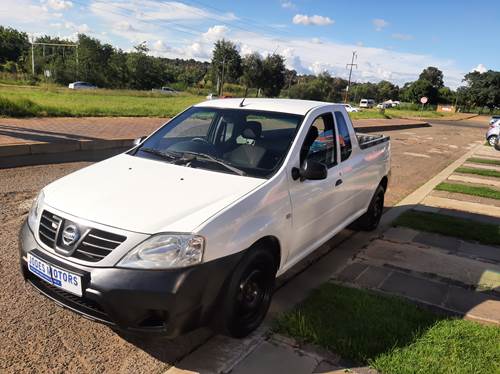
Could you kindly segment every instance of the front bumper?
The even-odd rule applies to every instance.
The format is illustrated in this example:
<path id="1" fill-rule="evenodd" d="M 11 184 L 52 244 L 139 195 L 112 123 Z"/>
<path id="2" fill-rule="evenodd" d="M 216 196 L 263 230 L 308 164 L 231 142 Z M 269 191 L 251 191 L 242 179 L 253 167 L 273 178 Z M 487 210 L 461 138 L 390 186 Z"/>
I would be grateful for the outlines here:
<path id="1" fill-rule="evenodd" d="M 210 323 L 213 311 L 229 277 L 241 257 L 242 253 L 236 254 L 188 268 L 168 270 L 147 270 L 111 268 L 95 268 L 76 265 L 69 266 L 61 261 L 55 256 L 44 251 L 36 241 L 26 222 L 21 228 L 19 241 L 20 245 L 21 269 L 24 279 L 45 295 L 57 303 L 86 317 L 121 330 L 156 333 L 171 337 L 179 335 Z M 44 281 L 28 271 L 26 257 L 28 251 L 52 264 L 82 276 L 83 284 L 83 297 L 75 296 Z"/>

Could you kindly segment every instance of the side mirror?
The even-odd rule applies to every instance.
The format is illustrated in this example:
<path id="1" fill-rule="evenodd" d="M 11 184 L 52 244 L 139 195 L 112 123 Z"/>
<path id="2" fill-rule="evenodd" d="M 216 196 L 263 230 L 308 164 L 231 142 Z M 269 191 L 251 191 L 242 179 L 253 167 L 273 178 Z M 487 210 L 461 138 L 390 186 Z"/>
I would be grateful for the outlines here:
<path id="1" fill-rule="evenodd" d="M 133 145 L 134 147 L 139 145 L 148 137 L 144 136 L 142 137 L 136 138 L 133 143 Z"/>
<path id="2" fill-rule="evenodd" d="M 300 179 L 300 181 L 309 180 L 321 180 L 326 179 L 328 174 L 328 170 L 325 164 L 312 160 L 306 160 L 300 169 L 296 167 L 292 168 L 292 178 L 295 180 Z"/>

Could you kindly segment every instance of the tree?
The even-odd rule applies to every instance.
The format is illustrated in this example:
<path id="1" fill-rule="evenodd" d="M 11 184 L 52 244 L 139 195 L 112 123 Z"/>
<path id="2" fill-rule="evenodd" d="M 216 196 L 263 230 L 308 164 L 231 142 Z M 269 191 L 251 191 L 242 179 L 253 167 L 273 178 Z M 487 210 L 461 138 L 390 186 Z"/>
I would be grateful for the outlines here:
<path id="1" fill-rule="evenodd" d="M 212 82 L 215 86 L 218 81 L 222 84 L 226 82 L 234 83 L 240 78 L 242 71 L 241 63 L 242 63 L 241 57 L 237 49 L 235 44 L 228 40 L 222 39 L 215 43 L 211 62 Z"/>
<path id="2" fill-rule="evenodd" d="M 263 62 L 263 79 L 262 86 L 264 94 L 268 97 L 277 97 L 280 93 L 285 84 L 285 61 L 284 57 L 278 54 L 274 53 L 266 57 Z"/>
<path id="3" fill-rule="evenodd" d="M 0 64 L 10 61 L 16 62 L 24 55 L 28 55 L 30 46 L 28 36 L 25 32 L 20 32 L 12 28 L 0 26 Z"/>
<path id="4" fill-rule="evenodd" d="M 431 83 L 432 86 L 437 89 L 444 87 L 443 75 L 442 71 L 435 67 L 430 66 L 425 69 L 424 69 L 420 75 L 418 80 L 425 80 Z"/>
<path id="5" fill-rule="evenodd" d="M 262 88 L 264 81 L 264 65 L 262 57 L 256 52 L 245 57 L 242 62 L 243 74 L 241 78 L 242 83 L 248 88 Z"/>
<path id="6" fill-rule="evenodd" d="M 414 82 L 405 84 L 402 90 L 401 94 L 402 100 L 415 103 L 419 103 L 421 97 L 427 97 L 430 104 L 436 104 L 438 97 L 438 90 L 434 87 L 432 83 L 424 79 L 420 79 Z"/>
<path id="7" fill-rule="evenodd" d="M 377 101 L 397 100 L 399 97 L 399 87 L 386 80 L 382 80 L 377 84 L 376 88 L 377 92 L 375 97 Z"/>
<path id="8" fill-rule="evenodd" d="M 500 105 L 500 72 L 490 70 L 481 74 L 477 71 L 466 74 L 464 79 L 466 86 L 459 89 L 458 93 L 459 103 L 462 105 L 477 107 L 488 107 L 491 111 Z"/>

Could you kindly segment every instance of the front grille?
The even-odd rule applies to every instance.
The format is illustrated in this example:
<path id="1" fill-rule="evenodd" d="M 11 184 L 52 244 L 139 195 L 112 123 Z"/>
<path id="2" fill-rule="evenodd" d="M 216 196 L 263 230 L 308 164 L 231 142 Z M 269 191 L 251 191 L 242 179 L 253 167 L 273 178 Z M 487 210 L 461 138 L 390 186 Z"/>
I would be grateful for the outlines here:
<path id="1" fill-rule="evenodd" d="M 95 229 L 91 229 L 80 244 L 73 255 L 73 257 L 86 261 L 95 262 L 102 259 L 118 246 L 125 241 L 126 237 L 119 235 Z"/>
<path id="2" fill-rule="evenodd" d="M 54 215 L 47 211 L 43 211 L 40 222 L 39 229 L 39 237 L 41 241 L 49 247 L 54 248 L 57 234 L 57 230 L 62 220 L 60 217 Z"/>
<path id="3" fill-rule="evenodd" d="M 79 243 L 77 248 L 73 251 L 71 257 L 90 262 L 96 262 L 101 260 L 106 257 L 109 253 L 125 241 L 127 237 L 93 228 L 77 225 L 81 233 L 85 235 Z M 48 246 L 55 249 L 57 246 L 61 246 L 61 234 L 58 235 L 59 227 L 63 228 L 66 223 L 73 223 L 49 212 L 45 210 L 42 213 L 39 228 L 39 237 L 42 242 Z"/>

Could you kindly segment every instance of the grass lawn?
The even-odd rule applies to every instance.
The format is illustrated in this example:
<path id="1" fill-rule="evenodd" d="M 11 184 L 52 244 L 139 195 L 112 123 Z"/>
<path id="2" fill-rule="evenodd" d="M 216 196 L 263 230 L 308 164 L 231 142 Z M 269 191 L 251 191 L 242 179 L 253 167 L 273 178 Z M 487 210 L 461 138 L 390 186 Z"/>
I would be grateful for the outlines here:
<path id="1" fill-rule="evenodd" d="M 300 341 L 312 343 L 333 351 L 345 358 L 362 365 L 368 364 L 383 373 L 494 373 L 500 371 L 500 328 L 480 325 L 474 322 L 448 318 L 424 310 L 402 299 L 327 283 L 314 291 L 308 299 L 294 310 L 283 315 L 276 322 L 276 332 L 292 336 Z"/>
<path id="2" fill-rule="evenodd" d="M 500 225 L 491 224 L 464 219 L 453 217 L 446 215 L 435 213 L 422 212 L 410 210 L 402 214 L 394 223 L 395 226 L 403 226 L 418 230 L 436 233 L 448 236 L 452 236 L 471 241 L 476 241 L 488 245 L 500 245 Z"/>
<path id="3" fill-rule="evenodd" d="M 379 118 L 383 119 L 398 118 L 423 118 L 421 119 L 430 118 L 439 118 L 448 117 L 453 115 L 453 113 L 430 111 L 409 110 L 401 109 L 386 109 L 383 115 L 378 109 L 364 109 L 360 112 L 355 112 L 349 113 L 351 119 L 370 119 Z"/>
<path id="4" fill-rule="evenodd" d="M 292 336 L 301 341 L 312 343 L 333 351 L 358 364 L 368 364 L 383 373 L 498 373 L 500 369 L 500 328 L 480 325 L 474 322 L 440 316 L 420 308 L 415 305 L 401 299 L 377 294 L 367 291 L 327 283 L 312 293 L 308 299 L 294 310 L 283 315 L 277 320 L 275 330 L 280 333 Z"/>
<path id="5" fill-rule="evenodd" d="M 492 188 L 487 187 L 483 187 L 471 186 L 455 183 L 450 183 L 444 182 L 437 185 L 435 189 L 440 191 L 444 191 L 456 193 L 460 193 L 469 195 L 482 197 L 496 199 L 500 199 L 500 191 Z"/>
<path id="6" fill-rule="evenodd" d="M 205 97 L 186 94 L 171 96 L 146 91 L 116 90 L 75 91 L 64 88 L 58 88 L 0 86 L 0 116 L 24 117 L 35 116 L 146 116 L 171 117 L 193 104 L 203 101 Z"/>
<path id="7" fill-rule="evenodd" d="M 489 177 L 493 177 L 500 178 L 500 172 L 495 170 L 481 169 L 474 168 L 468 167 L 460 167 L 456 169 L 456 172 L 461 173 L 467 174 L 471 174 Z"/>
<path id="8" fill-rule="evenodd" d="M 472 158 L 467 159 L 467 162 L 481 164 L 491 165 L 500 166 L 500 160 L 498 160 L 479 158 L 474 157 Z"/>

